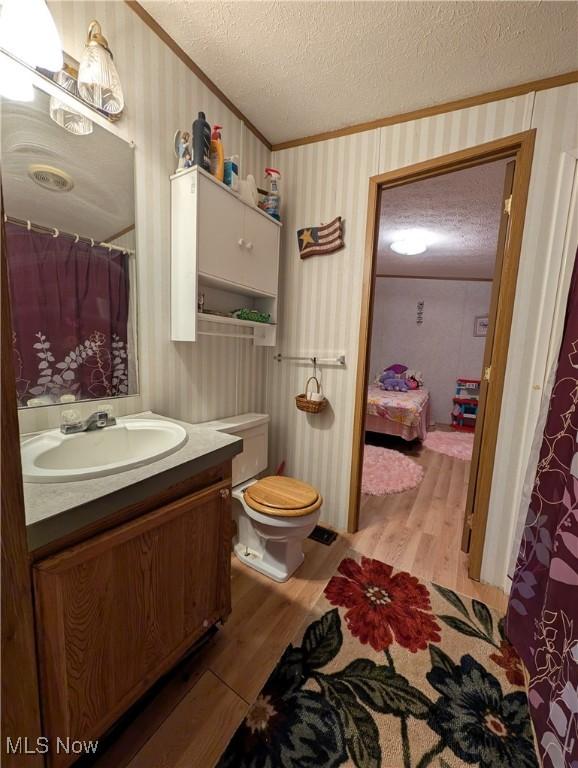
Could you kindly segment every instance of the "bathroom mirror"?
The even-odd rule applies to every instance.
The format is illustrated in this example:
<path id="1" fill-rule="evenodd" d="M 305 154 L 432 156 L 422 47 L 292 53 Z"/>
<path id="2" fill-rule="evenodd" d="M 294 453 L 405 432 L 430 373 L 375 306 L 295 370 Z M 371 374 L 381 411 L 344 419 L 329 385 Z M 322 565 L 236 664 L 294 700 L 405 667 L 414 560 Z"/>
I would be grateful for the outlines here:
<path id="1" fill-rule="evenodd" d="M 32 102 L 1 100 L 1 155 L 9 284 L 12 313 L 13 347 L 18 405 L 24 407 L 125 396 L 137 393 L 135 206 L 134 201 L 134 146 L 88 117 L 89 112 L 75 109 L 75 99 L 60 98 L 57 90 L 46 92 L 37 81 Z"/>

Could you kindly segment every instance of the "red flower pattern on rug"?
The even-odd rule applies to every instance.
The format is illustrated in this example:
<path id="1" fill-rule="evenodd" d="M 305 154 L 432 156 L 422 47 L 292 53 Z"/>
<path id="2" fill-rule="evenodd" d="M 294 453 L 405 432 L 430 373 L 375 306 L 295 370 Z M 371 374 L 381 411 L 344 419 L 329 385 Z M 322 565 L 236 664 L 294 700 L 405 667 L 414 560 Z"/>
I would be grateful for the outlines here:
<path id="1" fill-rule="evenodd" d="M 374 559 L 362 557 L 360 564 L 350 558 L 343 559 L 337 570 L 342 576 L 334 576 L 329 582 L 325 590 L 325 595 L 331 604 L 347 608 L 345 619 L 349 631 L 364 644 L 368 643 L 377 651 L 385 651 L 395 640 L 398 644 L 412 652 L 427 649 L 429 642 L 440 643 L 440 628 L 431 612 L 430 596 L 426 587 L 407 572 L 398 572 L 392 575 L 392 567 Z"/>
<path id="2" fill-rule="evenodd" d="M 517 652 L 509 642 L 502 640 L 501 643 L 499 653 L 490 654 L 489 658 L 493 660 L 500 667 L 505 670 L 507 679 L 512 685 L 520 686 L 524 686 L 524 677 L 521 662 Z"/>

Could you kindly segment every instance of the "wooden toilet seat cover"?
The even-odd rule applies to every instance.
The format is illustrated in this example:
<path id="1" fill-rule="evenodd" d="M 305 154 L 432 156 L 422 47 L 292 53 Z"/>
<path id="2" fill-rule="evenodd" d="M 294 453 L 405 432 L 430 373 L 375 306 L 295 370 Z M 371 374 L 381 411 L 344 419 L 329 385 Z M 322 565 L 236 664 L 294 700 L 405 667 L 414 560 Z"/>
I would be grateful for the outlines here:
<path id="1" fill-rule="evenodd" d="M 270 476 L 259 480 L 245 490 L 245 502 L 256 511 L 274 516 L 301 516 L 309 514 L 320 508 L 323 500 L 319 493 L 313 486 L 290 477 L 276 476 Z"/>

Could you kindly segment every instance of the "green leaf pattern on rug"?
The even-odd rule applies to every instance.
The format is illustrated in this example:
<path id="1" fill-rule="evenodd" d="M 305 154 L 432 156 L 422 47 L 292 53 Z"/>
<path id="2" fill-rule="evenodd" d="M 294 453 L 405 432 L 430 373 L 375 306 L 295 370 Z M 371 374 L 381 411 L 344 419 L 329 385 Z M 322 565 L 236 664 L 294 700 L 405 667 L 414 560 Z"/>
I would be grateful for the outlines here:
<path id="1" fill-rule="evenodd" d="M 410 716 L 420 719 L 426 719 L 431 702 L 421 691 L 410 685 L 406 678 L 397 673 L 388 666 L 381 666 L 368 659 L 357 659 L 347 666 L 342 672 L 338 673 L 340 679 L 347 683 L 364 704 L 377 712 L 384 714 L 391 714 L 397 717 Z"/>
<path id="2" fill-rule="evenodd" d="M 343 641 L 338 610 L 334 609 L 323 615 L 321 619 L 312 623 L 307 629 L 303 638 L 302 647 L 308 668 L 314 670 L 325 666 L 339 653 Z"/>
<path id="3" fill-rule="evenodd" d="M 446 672 L 451 673 L 453 670 L 455 665 L 449 656 L 440 648 L 430 644 L 430 655 L 432 668 L 438 667 Z"/>
<path id="4" fill-rule="evenodd" d="M 474 599 L 472 602 L 472 606 L 475 616 L 484 629 L 488 637 L 493 637 L 493 620 L 490 612 L 487 606 L 483 603 Z"/>
<path id="5" fill-rule="evenodd" d="M 451 628 L 464 635 L 482 640 L 499 649 L 499 644 L 494 638 L 494 626 L 491 613 L 485 604 L 475 599 L 471 601 L 473 614 L 479 624 L 475 623 L 462 600 L 455 592 L 433 583 L 433 588 L 453 607 L 464 616 L 464 620 L 451 615 L 437 615 L 438 618 Z M 500 640 L 504 639 L 502 619 L 498 626 Z"/>
<path id="6" fill-rule="evenodd" d="M 433 588 L 449 603 L 467 619 L 469 620 L 470 616 L 468 611 L 460 596 L 451 590 L 436 584 L 432 584 Z"/>
<path id="7" fill-rule="evenodd" d="M 328 700 L 335 708 L 339 715 L 343 726 L 348 751 L 355 765 L 359 768 L 381 768 L 381 753 L 378 729 L 373 719 L 366 709 L 360 705 L 350 688 L 336 677 L 320 676 L 316 678 Z"/>
<path id="8" fill-rule="evenodd" d="M 471 623 L 462 620 L 452 615 L 438 615 L 438 618 L 444 622 L 448 626 L 464 635 L 476 638 L 482 640 L 487 640 L 486 634 L 477 629 L 476 626 Z"/>

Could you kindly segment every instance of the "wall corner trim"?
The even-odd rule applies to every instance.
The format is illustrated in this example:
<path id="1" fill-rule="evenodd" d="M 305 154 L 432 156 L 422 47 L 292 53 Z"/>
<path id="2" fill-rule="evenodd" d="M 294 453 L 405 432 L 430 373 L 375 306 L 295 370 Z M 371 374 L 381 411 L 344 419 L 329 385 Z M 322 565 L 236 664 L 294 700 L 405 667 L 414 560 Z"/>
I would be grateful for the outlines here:
<path id="1" fill-rule="evenodd" d="M 527 82 L 497 90 L 483 93 L 473 96 L 438 104 L 408 112 L 384 117 L 371 121 L 355 124 L 326 132 L 273 144 L 271 151 L 275 152 L 300 146 L 315 143 L 411 121 L 478 106 L 494 101 L 498 101 L 539 91 L 546 90 L 578 82 L 578 69 L 541 79 Z"/>
<path id="2" fill-rule="evenodd" d="M 194 75 L 200 79 L 203 83 L 236 117 L 240 119 L 255 136 L 271 151 L 272 144 L 225 94 L 219 88 L 162 27 L 143 7 L 137 0 L 125 0 L 126 5 L 158 36 L 189 69 Z"/>

